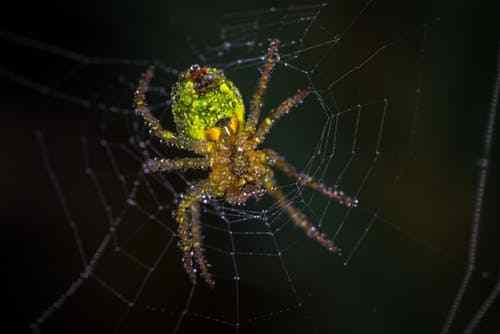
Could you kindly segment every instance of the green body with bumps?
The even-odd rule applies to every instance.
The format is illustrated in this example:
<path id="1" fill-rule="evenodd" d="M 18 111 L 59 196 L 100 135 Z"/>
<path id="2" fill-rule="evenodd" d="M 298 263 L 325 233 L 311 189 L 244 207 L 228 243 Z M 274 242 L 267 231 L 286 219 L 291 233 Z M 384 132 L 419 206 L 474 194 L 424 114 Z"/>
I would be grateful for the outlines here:
<path id="1" fill-rule="evenodd" d="M 225 77 L 221 71 L 214 68 L 207 67 L 199 68 L 197 66 L 194 73 L 193 67 L 182 74 L 179 80 L 174 87 L 171 94 L 172 100 L 172 112 L 177 129 L 177 133 L 187 139 L 196 140 L 206 140 L 206 130 L 216 126 L 219 121 L 228 118 L 236 116 L 241 125 L 244 121 L 244 103 L 240 93 L 236 86 L 229 80 Z"/>

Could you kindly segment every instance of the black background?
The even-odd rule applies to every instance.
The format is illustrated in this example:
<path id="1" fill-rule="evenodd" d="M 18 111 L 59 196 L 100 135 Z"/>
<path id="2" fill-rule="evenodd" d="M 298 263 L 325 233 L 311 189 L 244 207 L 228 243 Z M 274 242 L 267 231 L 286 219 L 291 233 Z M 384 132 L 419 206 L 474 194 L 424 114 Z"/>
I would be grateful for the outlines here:
<path id="1" fill-rule="evenodd" d="M 387 332 L 417 333 L 426 330 L 437 333 L 461 278 L 472 211 L 475 164 L 481 150 L 481 136 L 485 123 L 494 78 L 495 54 L 499 42 L 498 25 L 500 9 L 491 1 L 443 1 L 427 6 L 426 18 L 440 16 L 443 22 L 438 29 L 439 38 L 432 41 L 429 72 L 425 89 L 436 95 L 435 108 L 425 114 L 419 134 L 422 139 L 417 149 L 424 162 L 427 151 L 440 171 L 453 170 L 458 164 L 462 173 L 451 175 L 423 171 L 424 164 L 412 166 L 417 174 L 422 167 L 422 177 L 415 179 L 415 183 L 422 182 L 424 191 L 416 194 L 410 189 L 405 193 L 407 206 L 401 208 L 402 216 L 417 220 L 420 209 L 438 217 L 432 224 L 444 223 L 437 228 L 429 243 L 446 251 L 448 261 L 440 261 L 442 255 L 427 255 L 417 266 L 428 267 L 428 280 L 416 294 L 421 297 L 403 304 L 404 296 L 397 303 L 401 312 L 395 315 L 371 314 L 362 325 L 366 316 L 353 310 L 338 328 L 330 318 L 350 308 L 326 303 L 314 305 L 320 311 L 305 320 L 272 322 L 241 328 L 245 332 L 301 332 L 312 329 L 321 332 L 351 333 L 370 330 L 372 323 L 377 333 L 387 324 Z M 9 324 L 9 333 L 23 332 L 39 314 L 71 281 L 71 272 L 78 272 L 78 265 L 67 265 L 74 257 L 65 257 L 62 253 L 74 251 L 65 220 L 41 163 L 39 151 L 33 133 L 40 128 L 46 136 L 52 154 L 59 165 L 58 173 L 66 190 L 84 211 L 93 209 L 85 194 L 78 194 L 78 182 L 73 186 L 69 179 L 83 175 L 80 171 L 66 172 L 72 168 L 81 168 L 79 138 L 83 134 L 91 138 L 103 134 L 97 125 L 102 115 L 89 115 L 86 109 L 68 107 L 0 76 L 2 125 L 1 130 L 2 239 L 4 303 L 7 307 L 2 316 Z M 241 3 L 226 1 L 196 3 L 187 1 L 162 1 L 134 2 L 120 1 L 86 2 L 12 3 L 2 9 L 0 28 L 76 52 L 103 57 L 158 59 L 179 68 L 189 63 L 190 52 L 186 36 L 197 38 L 215 33 L 217 19 L 221 13 L 287 4 L 281 2 Z M 457 329 L 465 324 L 499 273 L 497 196 L 498 144 L 494 149 L 481 234 L 480 261 L 471 292 L 464 303 L 464 312 L 459 314 Z M 5 57 L 1 66 L 11 71 L 57 87 L 69 69 L 54 56 L 41 57 L 37 51 L 14 46 L 0 39 L 0 48 Z M 54 332 L 81 332 L 86 320 L 76 316 L 59 316 Z M 478 333 L 499 333 L 498 301 Z M 387 259 L 368 255 L 366 261 L 382 271 L 392 264 Z M 97 84 L 84 77 L 81 82 L 73 79 L 72 94 Z M 211 330 L 212 323 L 194 322 L 184 332 Z M 407 314 L 431 313 L 422 324 L 406 320 Z M 161 325 L 144 322 L 143 332 L 162 332 Z M 447 142 L 445 152 L 433 151 L 435 140 Z M 363 266 L 359 265 L 350 275 L 363 275 Z M 422 207 L 422 194 L 434 205 Z M 258 309 L 260 304 L 244 304 L 248 309 Z M 394 279 L 394 284 L 409 285 L 407 281 Z M 100 307 L 96 296 L 89 305 Z M 366 289 L 379 290 L 375 282 Z M 220 332 L 233 330 L 222 326 Z M 319 129 L 307 129 L 313 135 Z M 338 265 L 334 270 L 346 270 Z M 386 5 L 392 1 L 381 1 Z"/>

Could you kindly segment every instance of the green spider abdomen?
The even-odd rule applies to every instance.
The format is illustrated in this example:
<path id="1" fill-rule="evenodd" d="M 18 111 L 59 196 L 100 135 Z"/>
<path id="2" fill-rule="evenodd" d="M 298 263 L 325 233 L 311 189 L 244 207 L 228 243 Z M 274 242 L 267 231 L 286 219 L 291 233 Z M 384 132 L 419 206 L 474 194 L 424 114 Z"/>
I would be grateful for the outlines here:
<path id="1" fill-rule="evenodd" d="M 215 68 L 205 67 L 201 67 L 197 65 L 193 65 L 186 71 L 182 73 L 179 80 L 174 86 L 171 93 L 172 103 L 172 111 L 178 134 L 188 139 L 201 140 L 206 140 L 206 130 L 216 126 L 221 119 L 236 117 L 241 125 L 244 121 L 244 104 L 240 93 L 236 86 L 229 80 L 224 75 L 222 71 Z"/>

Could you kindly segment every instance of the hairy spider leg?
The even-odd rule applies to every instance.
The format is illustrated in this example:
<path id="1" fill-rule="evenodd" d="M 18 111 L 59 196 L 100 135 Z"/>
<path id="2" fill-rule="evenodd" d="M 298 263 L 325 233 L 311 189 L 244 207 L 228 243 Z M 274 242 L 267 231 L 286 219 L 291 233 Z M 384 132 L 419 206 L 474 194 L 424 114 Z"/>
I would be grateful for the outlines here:
<path id="1" fill-rule="evenodd" d="M 151 81 L 154 76 L 154 66 L 150 66 L 142 75 L 142 77 L 139 81 L 137 88 L 134 94 L 134 102 L 135 112 L 140 116 L 141 116 L 151 131 L 152 134 L 168 143 L 176 144 L 176 139 L 175 134 L 171 132 L 163 129 L 159 121 L 151 112 L 148 106 L 146 99 L 146 95 L 149 89 Z"/>
<path id="2" fill-rule="evenodd" d="M 196 284 L 196 271 L 194 255 L 194 251 L 191 246 L 193 243 L 191 236 L 192 224 L 192 215 L 190 210 L 186 208 L 184 219 L 185 223 L 181 226 L 179 223 L 178 228 L 179 241 L 178 245 L 182 252 L 182 257 L 181 259 L 184 269 L 188 276 L 192 284 Z M 181 235 L 185 236 L 183 240 L 180 236 Z"/>
<path id="3" fill-rule="evenodd" d="M 300 185 L 306 186 L 334 200 L 338 203 L 347 207 L 356 207 L 358 204 L 358 200 L 343 193 L 345 192 L 327 186 L 315 180 L 310 176 L 298 171 L 294 166 L 289 163 L 276 152 L 270 149 L 265 149 L 268 159 L 268 164 L 281 171 L 289 177 L 297 180 Z"/>
<path id="4" fill-rule="evenodd" d="M 250 110 L 249 115 L 246 121 L 246 125 L 245 129 L 249 132 L 254 132 L 257 126 L 263 105 L 263 96 L 268 86 L 273 68 L 279 60 L 278 47 L 279 49 L 279 41 L 275 39 L 271 41 L 268 51 L 267 49 L 266 63 L 262 66 L 261 73 L 256 91 L 250 103 Z"/>
<path id="5" fill-rule="evenodd" d="M 198 268 L 202 277 L 210 287 L 214 286 L 215 282 L 208 269 L 209 265 L 204 254 L 204 249 L 202 243 L 203 238 L 200 220 L 200 212 L 198 195 L 188 194 L 181 203 L 180 208 L 183 202 L 193 196 L 193 203 L 186 211 L 185 218 L 178 212 L 177 217 L 179 238 L 181 239 L 180 245 L 183 252 L 183 266 L 194 284 L 196 280 L 195 263 Z M 151 173 L 167 171 L 195 169 L 200 169 L 205 170 L 209 168 L 209 159 L 203 158 L 163 159 L 154 158 L 146 161 L 143 166 L 144 173 Z M 181 225 L 180 221 L 186 221 Z"/>
<path id="6" fill-rule="evenodd" d="M 271 111 L 268 116 L 265 117 L 258 126 L 255 138 L 258 144 L 262 143 L 274 124 L 278 120 L 285 115 L 290 112 L 290 110 L 299 104 L 312 92 L 308 89 L 297 90 L 297 92 L 295 95 L 285 100 L 276 108 Z"/>
<path id="7" fill-rule="evenodd" d="M 209 271 L 209 265 L 206 259 L 205 255 L 205 251 L 202 244 L 203 237 L 201 224 L 200 221 L 200 207 L 199 202 L 197 202 L 191 206 L 191 230 L 193 242 L 194 256 L 196 264 L 200 271 L 201 275 L 207 284 L 213 289 L 215 282 L 212 275 Z"/>
<path id="8" fill-rule="evenodd" d="M 206 170 L 210 167 L 210 163 L 207 158 L 201 157 L 203 158 L 189 158 L 169 159 L 155 158 L 147 160 L 143 165 L 143 171 L 147 174 L 151 173 L 175 171 L 185 171 L 189 169 Z"/>
<path id="9" fill-rule="evenodd" d="M 208 271 L 208 265 L 204 256 L 203 241 L 201 233 L 201 225 L 199 221 L 199 210 L 197 207 L 202 197 L 208 193 L 207 182 L 199 182 L 191 188 L 189 192 L 183 197 L 177 209 L 176 220 L 178 224 L 178 235 L 180 240 L 179 245 L 183 255 L 182 261 L 185 269 L 193 284 L 196 284 L 196 268 L 194 267 L 193 260 L 196 261 L 197 266 L 206 282 L 209 286 L 213 287 L 215 283 L 211 275 Z M 193 212 L 193 206 L 196 210 Z"/>
<path id="10" fill-rule="evenodd" d="M 187 139 L 177 137 L 173 132 L 163 129 L 163 128 L 160 122 L 152 113 L 149 107 L 146 99 L 146 95 L 149 90 L 150 84 L 154 76 L 154 66 L 152 65 L 142 74 L 142 78 L 140 79 L 136 90 L 134 93 L 134 109 L 137 115 L 139 115 L 144 121 L 150 130 L 150 133 L 166 143 L 180 148 L 190 150 L 196 153 L 201 154 L 207 153 L 209 149 L 208 144 L 200 141 L 192 140 L 185 140 Z"/>
<path id="11" fill-rule="evenodd" d="M 275 188 L 274 183 L 267 183 L 266 187 L 270 194 L 275 200 L 280 208 L 286 211 L 292 220 L 295 225 L 301 228 L 308 237 L 314 240 L 329 251 L 336 254 L 341 255 L 341 249 L 323 233 L 319 231 L 319 229 L 313 225 L 301 211 L 293 206 L 286 198 L 284 194 L 276 187 Z"/>

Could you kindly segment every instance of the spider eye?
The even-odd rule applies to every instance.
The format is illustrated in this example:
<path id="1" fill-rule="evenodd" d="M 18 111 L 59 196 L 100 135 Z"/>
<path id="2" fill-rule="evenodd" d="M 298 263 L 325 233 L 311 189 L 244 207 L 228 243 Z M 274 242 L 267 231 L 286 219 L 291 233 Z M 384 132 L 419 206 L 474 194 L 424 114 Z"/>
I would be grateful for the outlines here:
<path id="1" fill-rule="evenodd" d="M 224 118 L 217 121 L 216 126 L 222 129 L 225 134 L 225 135 L 230 136 L 232 133 L 233 132 L 231 126 L 231 118 Z"/>
<path id="2" fill-rule="evenodd" d="M 207 129 L 205 133 L 208 140 L 217 141 L 224 135 L 230 136 L 238 131 L 239 123 L 237 117 L 233 117 L 229 118 L 230 117 L 223 118 L 217 121 L 214 127 Z"/>
<path id="3" fill-rule="evenodd" d="M 231 118 L 227 117 L 229 118 L 223 118 L 219 120 L 216 122 L 216 126 L 219 127 L 223 128 L 225 127 L 229 127 L 231 123 Z"/>
<path id="4" fill-rule="evenodd" d="M 195 89 L 198 94 L 205 94 L 208 90 L 214 89 L 218 87 L 220 82 L 224 76 L 222 71 L 220 70 L 211 69 L 207 67 L 201 67 L 197 64 L 191 66 L 185 74 L 187 79 L 192 81 Z"/>
<path id="5" fill-rule="evenodd" d="M 239 127 L 239 122 L 238 118 L 233 116 L 234 117 L 228 118 L 224 118 L 220 120 L 215 125 L 223 129 L 229 136 L 229 134 L 236 133 Z"/>

